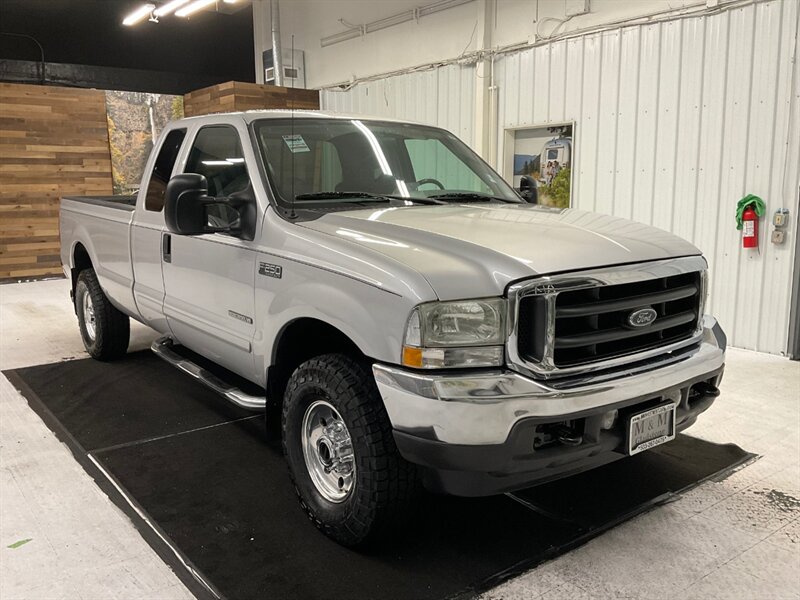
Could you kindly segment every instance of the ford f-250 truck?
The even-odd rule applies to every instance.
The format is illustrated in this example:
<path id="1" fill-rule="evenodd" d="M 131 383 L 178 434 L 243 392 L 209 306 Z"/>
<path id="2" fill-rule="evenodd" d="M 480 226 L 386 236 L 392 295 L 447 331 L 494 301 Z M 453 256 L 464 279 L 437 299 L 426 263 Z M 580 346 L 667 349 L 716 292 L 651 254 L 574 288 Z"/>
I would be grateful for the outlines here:
<path id="1" fill-rule="evenodd" d="M 61 253 L 85 347 L 98 360 L 116 359 L 127 351 L 131 317 L 162 333 L 152 350 L 240 406 L 258 410 L 280 407 L 284 453 L 302 506 L 316 526 L 342 544 L 357 545 L 379 536 L 421 488 L 467 497 L 503 493 L 584 471 L 665 443 L 691 424 L 716 399 L 727 339 L 714 318 L 704 314 L 707 264 L 696 247 L 672 234 L 642 224 L 573 209 L 557 210 L 530 204 L 452 133 L 434 127 L 313 112 L 258 111 L 188 118 L 169 124 L 154 147 L 137 197 L 64 197 L 61 204 Z M 253 396 L 218 373 L 234 372 L 264 390 Z M 199 354 L 225 370 L 200 366 L 183 348 Z"/>

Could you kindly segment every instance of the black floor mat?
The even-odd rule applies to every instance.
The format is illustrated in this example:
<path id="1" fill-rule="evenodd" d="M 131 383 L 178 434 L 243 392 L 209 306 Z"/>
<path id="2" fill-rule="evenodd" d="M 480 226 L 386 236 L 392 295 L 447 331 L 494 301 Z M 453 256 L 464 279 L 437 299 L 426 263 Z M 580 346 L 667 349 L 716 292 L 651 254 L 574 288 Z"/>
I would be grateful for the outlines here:
<path id="1" fill-rule="evenodd" d="M 79 461 L 111 497 L 129 514 L 144 536 L 198 596 L 220 595 L 231 599 L 248 598 L 399 598 L 430 599 L 472 595 L 518 572 L 572 548 L 612 526 L 709 477 L 721 476 L 752 456 L 733 445 L 717 445 L 682 435 L 667 445 L 584 474 L 506 496 L 474 499 L 427 496 L 414 521 L 399 538 L 367 554 L 341 548 L 316 531 L 300 510 L 288 477 L 274 427 L 266 428 L 262 417 L 238 410 L 185 375 L 148 353 L 137 353 L 112 364 L 85 359 L 5 372 L 51 429 L 68 444 Z"/>

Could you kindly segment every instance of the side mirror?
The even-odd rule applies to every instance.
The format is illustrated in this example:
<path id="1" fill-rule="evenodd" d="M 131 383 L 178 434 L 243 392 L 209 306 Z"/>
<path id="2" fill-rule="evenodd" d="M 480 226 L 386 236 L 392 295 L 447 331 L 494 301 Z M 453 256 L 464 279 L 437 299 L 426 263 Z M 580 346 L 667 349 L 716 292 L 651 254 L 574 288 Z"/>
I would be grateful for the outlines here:
<path id="1" fill-rule="evenodd" d="M 208 185 L 205 177 L 199 174 L 187 173 L 177 175 L 170 179 L 165 189 L 165 220 L 167 228 L 172 232 L 181 235 L 198 235 L 209 232 L 207 213 L 208 207 L 217 201 L 213 198 L 208 196 Z"/>
<path id="2" fill-rule="evenodd" d="M 521 177 L 519 192 L 521 197 L 527 202 L 533 204 L 538 204 L 538 189 L 536 181 L 531 177 L 526 175 Z"/>
<path id="3" fill-rule="evenodd" d="M 254 238 L 256 217 L 255 200 L 251 186 L 227 199 L 219 199 L 208 196 L 208 186 L 206 178 L 201 174 L 186 173 L 174 176 L 167 184 L 165 192 L 165 220 L 167 228 L 173 233 L 181 235 L 199 235 L 207 233 L 231 233 L 250 240 Z"/>

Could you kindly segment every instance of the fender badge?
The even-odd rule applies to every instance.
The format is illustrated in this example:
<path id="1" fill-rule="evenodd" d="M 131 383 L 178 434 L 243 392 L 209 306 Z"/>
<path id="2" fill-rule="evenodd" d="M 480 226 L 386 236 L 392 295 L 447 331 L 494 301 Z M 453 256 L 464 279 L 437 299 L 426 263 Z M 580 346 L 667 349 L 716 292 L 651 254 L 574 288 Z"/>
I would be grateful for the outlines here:
<path id="1" fill-rule="evenodd" d="M 282 278 L 282 266 L 268 263 L 264 262 L 260 262 L 258 271 L 260 275 L 268 276 L 275 278 Z"/>

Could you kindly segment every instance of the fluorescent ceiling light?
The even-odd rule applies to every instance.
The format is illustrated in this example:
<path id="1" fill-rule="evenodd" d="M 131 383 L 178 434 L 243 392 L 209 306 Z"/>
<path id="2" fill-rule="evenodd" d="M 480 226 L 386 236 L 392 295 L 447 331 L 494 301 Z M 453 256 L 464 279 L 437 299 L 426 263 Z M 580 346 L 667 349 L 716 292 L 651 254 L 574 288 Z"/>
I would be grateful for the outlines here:
<path id="1" fill-rule="evenodd" d="M 186 4 L 191 0 L 172 0 L 156 9 L 153 14 L 157 17 L 165 16 L 170 14 L 185 4 Z"/>
<path id="2" fill-rule="evenodd" d="M 175 15 L 179 17 L 185 17 L 190 15 L 216 2 L 216 0 L 195 0 L 175 13 Z"/>
<path id="3" fill-rule="evenodd" d="M 201 160 L 202 164 L 208 166 L 232 166 L 232 163 L 227 160 Z"/>
<path id="4" fill-rule="evenodd" d="M 143 5 L 127 16 L 123 21 L 123 26 L 131 26 L 136 24 L 146 18 L 149 17 L 156 5 L 149 3 Z"/>
<path id="5" fill-rule="evenodd" d="M 232 4 L 238 1 L 236 0 L 222 0 L 227 4 Z"/>

